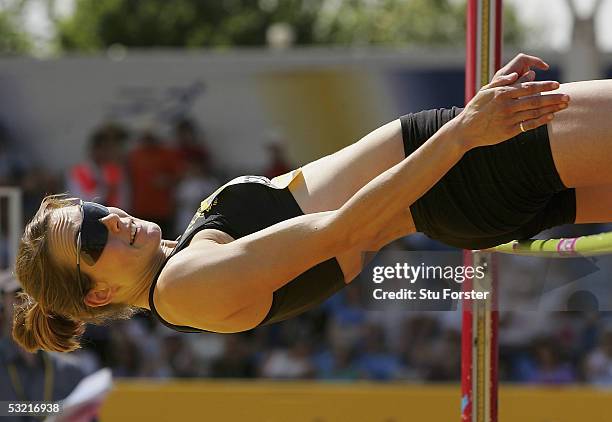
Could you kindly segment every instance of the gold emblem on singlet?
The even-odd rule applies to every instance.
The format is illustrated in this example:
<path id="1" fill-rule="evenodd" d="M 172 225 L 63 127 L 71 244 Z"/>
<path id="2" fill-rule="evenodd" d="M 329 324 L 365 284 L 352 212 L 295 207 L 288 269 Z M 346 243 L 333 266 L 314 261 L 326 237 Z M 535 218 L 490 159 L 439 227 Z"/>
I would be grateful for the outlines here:
<path id="1" fill-rule="evenodd" d="M 205 213 L 210 212 L 211 208 L 218 203 L 218 196 L 223 189 L 230 185 L 241 183 L 247 183 L 252 182 L 262 183 L 277 189 L 282 189 L 288 186 L 301 172 L 301 167 L 285 174 L 276 177 L 271 180 L 261 176 L 240 176 L 226 183 L 220 187 L 200 203 L 199 207 L 189 224 L 186 231 L 190 230 L 199 218 L 205 217 Z"/>

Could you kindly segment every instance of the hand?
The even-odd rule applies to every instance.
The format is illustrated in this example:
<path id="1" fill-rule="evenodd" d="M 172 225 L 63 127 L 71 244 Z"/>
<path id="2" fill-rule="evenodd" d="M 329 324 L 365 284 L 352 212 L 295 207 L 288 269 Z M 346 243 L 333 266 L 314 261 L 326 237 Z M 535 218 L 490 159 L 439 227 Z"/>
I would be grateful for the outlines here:
<path id="1" fill-rule="evenodd" d="M 544 95 L 540 93 L 558 89 L 560 85 L 555 81 L 527 82 L 517 83 L 510 85 L 509 81 L 516 80 L 518 75 L 514 74 L 502 76 L 499 80 L 488 84 L 493 86 L 480 90 L 455 119 L 465 147 L 469 149 L 480 146 L 493 145 L 513 137 L 524 131 L 536 128 L 551 121 L 555 113 L 568 107 L 569 96 L 560 93 Z"/>
<path id="2" fill-rule="evenodd" d="M 484 87 L 487 88 L 497 83 L 506 81 L 515 82 L 529 82 L 535 80 L 535 72 L 530 68 L 534 67 L 543 70 L 549 69 L 549 65 L 540 58 L 521 53 L 516 56 L 506 65 L 496 72 L 491 81 L 492 82 Z"/>

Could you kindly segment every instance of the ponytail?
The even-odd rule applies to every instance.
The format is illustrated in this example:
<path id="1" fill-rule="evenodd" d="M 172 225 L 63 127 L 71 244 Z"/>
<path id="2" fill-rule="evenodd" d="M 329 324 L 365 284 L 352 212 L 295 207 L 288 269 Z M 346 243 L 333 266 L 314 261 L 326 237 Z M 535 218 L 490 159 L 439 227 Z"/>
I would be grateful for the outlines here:
<path id="1" fill-rule="evenodd" d="M 75 350 L 79 348 L 79 339 L 85 330 L 85 323 L 53 313 L 46 313 L 39 304 L 30 296 L 25 293 L 20 293 L 18 297 L 22 300 L 22 304 L 16 305 L 13 326 L 13 337 L 17 343 L 30 352 L 34 352 L 40 348 L 47 351 L 66 352 Z"/>

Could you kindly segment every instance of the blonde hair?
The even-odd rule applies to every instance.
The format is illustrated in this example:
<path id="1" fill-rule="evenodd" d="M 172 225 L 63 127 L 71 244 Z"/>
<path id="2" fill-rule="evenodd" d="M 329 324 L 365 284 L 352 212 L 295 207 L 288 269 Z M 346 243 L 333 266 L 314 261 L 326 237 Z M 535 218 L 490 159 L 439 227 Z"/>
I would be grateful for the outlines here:
<path id="1" fill-rule="evenodd" d="M 32 352 L 41 349 L 49 351 L 68 352 L 80 348 L 80 338 L 84 332 L 86 323 L 101 324 L 113 319 L 126 319 L 131 317 L 142 309 L 128 304 L 113 303 L 98 307 L 90 307 L 84 303 L 85 296 L 94 284 L 90 277 L 81 271 L 81 285 L 78 280 L 76 265 L 67 268 L 53 259 L 49 244 L 49 233 L 50 219 L 52 211 L 63 207 L 75 205 L 76 198 L 71 198 L 64 194 L 45 196 L 39 209 L 26 227 L 19 246 L 15 269 L 16 276 L 25 291 L 19 294 L 13 321 L 13 339 L 25 349 Z"/>

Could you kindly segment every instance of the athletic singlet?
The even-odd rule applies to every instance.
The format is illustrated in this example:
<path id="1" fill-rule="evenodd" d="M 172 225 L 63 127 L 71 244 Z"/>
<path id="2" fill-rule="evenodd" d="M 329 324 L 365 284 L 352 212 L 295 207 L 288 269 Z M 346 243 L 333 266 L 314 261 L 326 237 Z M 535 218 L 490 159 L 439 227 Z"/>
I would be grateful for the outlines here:
<path id="1" fill-rule="evenodd" d="M 166 260 L 154 278 L 149 291 L 149 300 L 150 310 L 160 322 L 172 329 L 183 332 L 207 332 L 194 327 L 174 325 L 164 320 L 156 310 L 153 299 L 154 290 L 161 271 L 170 258 L 187 246 L 196 233 L 205 229 L 215 229 L 227 233 L 235 239 L 248 235 L 280 222 L 303 214 L 292 194 L 286 186 L 300 173 L 299 169 L 290 175 L 284 188 L 276 186 L 267 178 L 259 176 L 242 176 L 228 182 L 203 201 L 183 234 L 177 239 L 178 243 L 172 253 Z M 274 292 L 272 305 L 265 318 L 258 325 L 265 325 L 291 318 L 319 304 L 345 286 L 343 274 L 337 260 L 332 258 L 309 269 Z"/>

